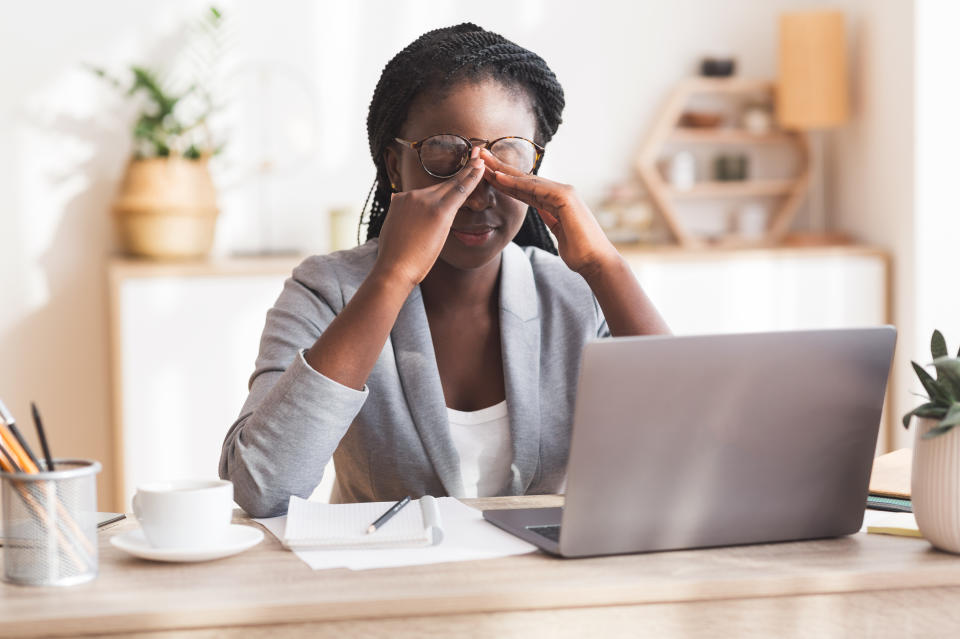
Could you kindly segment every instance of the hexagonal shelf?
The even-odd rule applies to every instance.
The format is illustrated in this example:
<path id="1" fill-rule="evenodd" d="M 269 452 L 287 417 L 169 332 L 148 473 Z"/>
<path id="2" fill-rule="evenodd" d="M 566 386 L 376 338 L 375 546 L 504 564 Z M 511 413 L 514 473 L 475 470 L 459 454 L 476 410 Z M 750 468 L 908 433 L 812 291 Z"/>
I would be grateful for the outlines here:
<path id="1" fill-rule="evenodd" d="M 682 81 L 669 97 L 640 153 L 637 163 L 639 175 L 651 198 L 679 243 L 684 246 L 694 248 L 744 246 L 769 246 L 780 242 L 786 234 L 809 187 L 811 172 L 810 150 L 805 133 L 779 130 L 756 134 L 740 128 L 695 128 L 679 126 L 680 117 L 692 95 L 709 94 L 731 97 L 742 95 L 767 94 L 772 98 L 776 86 L 773 81 L 738 78 L 711 78 L 699 77 Z M 663 147 L 667 142 L 739 146 L 781 144 L 795 147 L 799 157 L 798 174 L 788 178 L 733 181 L 699 181 L 690 189 L 676 189 L 666 182 L 657 167 Z M 675 207 L 675 200 L 750 198 L 777 197 L 782 199 L 768 220 L 766 231 L 762 238 L 750 239 L 732 235 L 715 242 L 699 238 L 685 228 Z"/>

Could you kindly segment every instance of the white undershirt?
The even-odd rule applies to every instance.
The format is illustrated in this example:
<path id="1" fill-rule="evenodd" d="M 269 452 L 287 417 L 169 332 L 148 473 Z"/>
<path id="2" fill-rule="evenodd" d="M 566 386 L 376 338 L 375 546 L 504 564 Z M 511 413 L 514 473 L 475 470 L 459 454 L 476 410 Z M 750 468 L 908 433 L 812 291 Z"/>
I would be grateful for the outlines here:
<path id="1" fill-rule="evenodd" d="M 512 453 L 507 404 L 505 400 L 497 404 L 477 411 L 465 412 L 447 408 L 451 436 L 460 460 L 460 468 L 465 497 L 483 497 L 501 494 L 512 480 Z"/>

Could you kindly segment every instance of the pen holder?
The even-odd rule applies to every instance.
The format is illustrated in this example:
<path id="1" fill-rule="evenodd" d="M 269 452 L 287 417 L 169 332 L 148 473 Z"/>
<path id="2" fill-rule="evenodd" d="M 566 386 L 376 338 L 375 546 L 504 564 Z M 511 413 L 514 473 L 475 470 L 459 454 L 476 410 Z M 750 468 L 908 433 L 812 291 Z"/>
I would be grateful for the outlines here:
<path id="1" fill-rule="evenodd" d="M 28 585 L 73 585 L 93 580 L 98 573 L 96 479 L 96 475 L 101 469 L 100 463 L 95 461 L 66 459 L 54 461 L 56 470 L 32 474 L 0 472 L 2 484 L 2 517 L 4 580 L 12 583 Z"/>

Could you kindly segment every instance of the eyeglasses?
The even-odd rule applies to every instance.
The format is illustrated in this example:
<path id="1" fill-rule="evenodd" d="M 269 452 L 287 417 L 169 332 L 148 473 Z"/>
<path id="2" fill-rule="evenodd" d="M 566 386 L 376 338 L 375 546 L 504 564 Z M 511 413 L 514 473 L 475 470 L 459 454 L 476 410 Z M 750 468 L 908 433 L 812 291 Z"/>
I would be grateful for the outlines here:
<path id="1" fill-rule="evenodd" d="M 491 141 L 475 138 L 470 139 L 454 134 L 438 134 L 416 141 L 395 138 L 396 142 L 417 151 L 422 168 L 431 176 L 439 178 L 448 178 L 454 175 L 468 162 L 472 148 L 476 145 L 486 149 L 501 161 L 524 173 L 532 173 L 537 169 L 545 151 L 543 147 L 525 138 L 514 136 L 502 137 Z"/>

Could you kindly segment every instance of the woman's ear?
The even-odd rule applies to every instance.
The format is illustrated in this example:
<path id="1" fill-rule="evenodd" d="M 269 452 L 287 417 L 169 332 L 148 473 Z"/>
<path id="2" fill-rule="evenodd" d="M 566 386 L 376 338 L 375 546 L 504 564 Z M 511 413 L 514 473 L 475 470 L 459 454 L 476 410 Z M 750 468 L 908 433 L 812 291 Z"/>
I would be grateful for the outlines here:
<path id="1" fill-rule="evenodd" d="M 400 159 L 396 149 L 392 146 L 388 146 L 384 151 L 384 158 L 387 174 L 389 178 L 392 192 L 399 192 L 402 187 L 400 179 L 400 172 L 399 167 Z"/>

